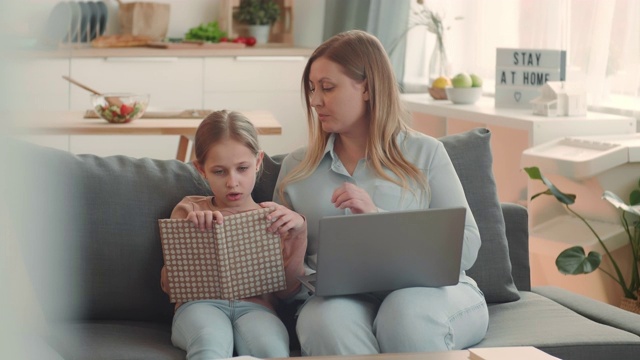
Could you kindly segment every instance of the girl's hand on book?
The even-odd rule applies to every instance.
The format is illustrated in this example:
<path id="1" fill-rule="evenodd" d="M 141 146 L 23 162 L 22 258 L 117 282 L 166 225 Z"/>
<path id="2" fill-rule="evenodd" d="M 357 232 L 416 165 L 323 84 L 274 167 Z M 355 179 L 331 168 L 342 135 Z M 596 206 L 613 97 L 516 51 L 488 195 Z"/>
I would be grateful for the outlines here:
<path id="1" fill-rule="evenodd" d="M 273 209 L 266 218 L 272 222 L 272 223 L 268 230 L 273 233 L 277 233 L 281 236 L 289 235 L 293 235 L 296 233 L 302 231 L 306 228 L 305 219 L 299 214 L 281 205 L 274 202 L 264 202 L 259 204 L 264 208 L 269 208 Z M 290 230 L 294 234 L 289 234 Z"/>
<path id="2" fill-rule="evenodd" d="M 213 211 L 208 210 L 204 211 L 193 211 L 189 212 L 186 219 L 192 222 L 202 231 L 208 230 L 212 230 L 214 222 L 219 224 L 223 224 L 223 217 L 220 211 Z"/>

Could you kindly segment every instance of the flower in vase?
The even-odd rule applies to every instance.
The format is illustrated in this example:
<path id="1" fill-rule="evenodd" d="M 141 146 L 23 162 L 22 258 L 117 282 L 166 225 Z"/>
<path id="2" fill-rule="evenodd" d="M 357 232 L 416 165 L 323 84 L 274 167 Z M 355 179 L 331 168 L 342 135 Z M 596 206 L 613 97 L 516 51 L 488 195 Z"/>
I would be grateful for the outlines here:
<path id="1" fill-rule="evenodd" d="M 450 29 L 450 25 L 445 27 L 443 20 L 443 16 L 429 8 L 423 0 L 416 0 L 417 4 L 422 6 L 418 9 L 412 9 L 409 21 L 409 30 L 417 26 L 425 26 L 428 31 L 436 36 L 436 43 L 431 57 L 429 70 L 431 79 L 441 76 L 449 76 L 448 60 L 444 43 L 444 38 L 445 30 Z M 464 17 L 458 16 L 453 20 L 460 20 Z"/>

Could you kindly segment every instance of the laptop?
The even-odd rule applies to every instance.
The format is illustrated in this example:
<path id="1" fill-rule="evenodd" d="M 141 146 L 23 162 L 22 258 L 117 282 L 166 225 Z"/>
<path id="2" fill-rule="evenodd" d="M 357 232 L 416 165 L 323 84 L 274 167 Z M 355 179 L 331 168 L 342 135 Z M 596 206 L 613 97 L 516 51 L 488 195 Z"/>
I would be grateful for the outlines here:
<path id="1" fill-rule="evenodd" d="M 319 222 L 319 231 L 316 273 L 298 278 L 309 291 L 319 296 L 345 295 L 381 291 L 388 291 L 411 287 L 438 287 L 458 284 L 459 278 L 466 211 L 465 207 L 457 207 L 378 213 L 346 215 L 324 217 Z"/>

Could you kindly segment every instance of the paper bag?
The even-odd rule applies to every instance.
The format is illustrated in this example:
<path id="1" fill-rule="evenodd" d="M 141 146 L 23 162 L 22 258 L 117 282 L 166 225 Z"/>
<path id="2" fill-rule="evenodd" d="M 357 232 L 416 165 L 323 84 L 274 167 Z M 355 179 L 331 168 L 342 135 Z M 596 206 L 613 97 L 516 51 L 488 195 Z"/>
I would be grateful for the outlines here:
<path id="1" fill-rule="evenodd" d="M 147 2 L 137 2 L 121 3 L 118 14 L 122 33 L 125 34 L 150 36 L 153 40 L 159 40 L 164 39 L 168 30 L 170 11 L 170 4 Z"/>

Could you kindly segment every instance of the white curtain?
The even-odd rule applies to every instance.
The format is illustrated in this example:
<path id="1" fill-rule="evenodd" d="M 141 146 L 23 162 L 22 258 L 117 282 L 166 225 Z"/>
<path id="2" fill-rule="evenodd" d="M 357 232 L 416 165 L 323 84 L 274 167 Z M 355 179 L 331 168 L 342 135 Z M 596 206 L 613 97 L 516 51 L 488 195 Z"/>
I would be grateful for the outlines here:
<path id="1" fill-rule="evenodd" d="M 445 44 L 451 64 L 452 76 L 459 72 L 477 73 L 485 79 L 485 91 L 492 92 L 495 75 L 495 53 L 497 47 L 549 49 L 562 49 L 567 51 L 567 81 L 584 81 L 587 87 L 589 105 L 598 105 L 620 98 L 640 105 L 640 1 L 636 0 L 434 0 L 426 2 L 427 6 L 443 15 L 450 26 L 445 35 Z M 424 91 L 427 85 L 425 73 L 436 36 L 417 27 L 409 33 L 405 64 L 405 83 L 409 90 Z M 461 21 L 451 20 L 457 16 L 463 16 Z"/>

